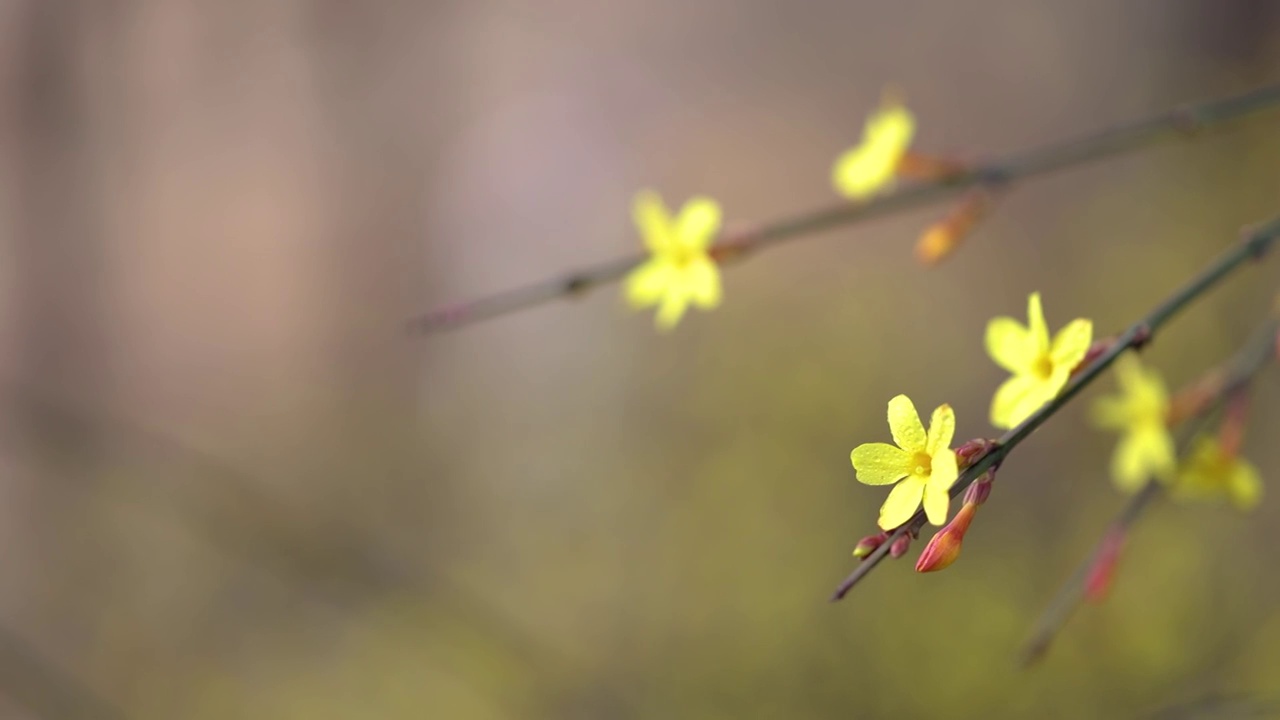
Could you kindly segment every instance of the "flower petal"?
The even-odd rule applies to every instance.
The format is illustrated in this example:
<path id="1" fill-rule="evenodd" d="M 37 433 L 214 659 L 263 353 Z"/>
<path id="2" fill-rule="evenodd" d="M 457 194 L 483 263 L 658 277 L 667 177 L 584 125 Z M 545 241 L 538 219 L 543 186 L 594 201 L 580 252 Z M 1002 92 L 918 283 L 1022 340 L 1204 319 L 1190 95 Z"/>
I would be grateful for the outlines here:
<path id="1" fill-rule="evenodd" d="M 952 449 L 944 449 L 933 455 L 931 472 L 928 482 L 929 487 L 943 491 L 949 491 L 959 477 L 958 462 L 958 455 Z"/>
<path id="2" fill-rule="evenodd" d="M 661 330 L 670 330 L 677 324 L 687 309 L 690 299 L 686 288 L 679 285 L 670 285 L 663 296 L 655 320 L 657 327 Z"/>
<path id="3" fill-rule="evenodd" d="M 1028 397 L 1032 397 L 1041 383 L 1034 376 L 1022 375 L 1015 375 L 1004 382 L 998 389 L 994 396 L 990 411 L 990 421 L 993 426 L 1003 429 L 1008 429 L 1017 425 L 1026 415 L 1018 416 L 1022 414 L 1022 408 L 1026 403 Z"/>
<path id="4" fill-rule="evenodd" d="M 857 481 L 870 485 L 885 485 L 894 483 L 908 475 L 911 470 L 911 456 L 900 448 L 886 443 L 866 443 L 855 448 L 851 453 L 851 461 L 856 473 Z"/>
<path id="5" fill-rule="evenodd" d="M 1233 504 L 1240 510 L 1250 510 L 1260 502 L 1262 494 L 1262 481 L 1256 469 L 1249 462 L 1237 458 L 1229 482 L 1228 491 Z"/>
<path id="6" fill-rule="evenodd" d="M 672 246 L 674 237 L 672 220 L 660 197 L 652 190 L 643 190 L 635 196 L 633 203 L 633 218 L 647 248 L 654 253 L 667 252 Z"/>
<path id="7" fill-rule="evenodd" d="M 1143 487 L 1151 477 L 1147 470 L 1145 449 L 1142 436 L 1132 433 L 1126 433 L 1120 438 L 1113 455 L 1111 465 L 1111 473 L 1116 486 L 1121 491 L 1127 494 L 1134 494 Z"/>
<path id="8" fill-rule="evenodd" d="M 1087 353 L 1092 341 L 1092 321 L 1085 319 L 1076 319 L 1061 329 L 1054 338 L 1050 354 L 1055 366 L 1060 365 L 1065 367 L 1070 371 L 1081 362 Z"/>
<path id="9" fill-rule="evenodd" d="M 721 226 L 721 210 L 719 204 L 709 198 L 700 196 L 693 198 L 686 202 L 676 220 L 674 229 L 675 243 L 684 250 L 699 250 L 707 248 L 715 238 Z"/>
<path id="10" fill-rule="evenodd" d="M 1128 426 L 1131 415 L 1128 404 L 1122 396 L 1104 396 L 1095 400 L 1090 407 L 1090 418 L 1094 425 L 1102 429 L 1117 430 L 1123 430 Z"/>
<path id="11" fill-rule="evenodd" d="M 863 141 L 865 145 L 877 147 L 900 154 L 909 146 L 915 130 L 915 118 L 907 108 L 898 102 L 888 102 L 868 118 L 864 126 L 864 136 Z"/>
<path id="12" fill-rule="evenodd" d="M 628 274 L 625 285 L 625 295 L 628 302 L 633 308 L 643 308 L 658 303 L 666 291 L 671 281 L 673 266 L 661 257 L 655 257 L 637 267 Z"/>
<path id="13" fill-rule="evenodd" d="M 721 300 L 722 292 L 720 273 L 717 264 L 705 255 L 691 260 L 683 270 L 684 276 L 683 280 L 687 285 L 692 302 L 699 307 L 706 309 L 718 306 Z"/>
<path id="14" fill-rule="evenodd" d="M 947 522 L 951 497 L 946 491 L 941 491 L 927 485 L 923 494 L 923 506 L 929 523 L 939 527 Z"/>
<path id="15" fill-rule="evenodd" d="M 932 470 L 923 495 L 923 503 L 929 522 L 935 525 L 941 525 L 946 522 L 950 501 L 949 490 L 959 477 L 958 460 L 955 452 L 949 449 L 943 449 L 932 456 Z"/>
<path id="16" fill-rule="evenodd" d="M 1019 373 L 1029 368 L 1036 355 L 1034 346 L 1028 329 L 1011 317 L 996 317 L 989 322 L 986 329 L 985 344 L 988 355 L 1002 368 L 1012 373 Z"/>
<path id="17" fill-rule="evenodd" d="M 943 404 L 934 410 L 931 418 L 926 447 L 926 451 L 936 459 L 939 452 L 949 448 L 955 433 L 956 420 L 954 411 L 949 404 Z"/>
<path id="18" fill-rule="evenodd" d="M 1033 292 L 1028 299 L 1028 328 L 1032 346 L 1037 354 L 1046 353 L 1050 348 L 1049 338 L 1039 292 Z"/>
<path id="19" fill-rule="evenodd" d="M 921 502 L 925 487 L 925 481 L 912 475 L 894 487 L 885 501 L 881 508 L 878 523 L 880 528 L 887 531 L 894 529 L 908 521 L 914 514 Z"/>
<path id="20" fill-rule="evenodd" d="M 839 156 L 833 168 L 832 177 L 833 186 L 839 194 L 853 200 L 863 200 L 873 195 L 878 191 L 891 183 L 895 176 L 897 166 L 901 158 L 901 153 L 881 145 L 868 144 L 864 143 L 847 151 Z"/>
<path id="21" fill-rule="evenodd" d="M 904 450 L 912 453 L 925 451 L 927 443 L 927 436 L 917 411 L 912 402 L 907 396 L 901 394 L 891 399 L 888 404 L 888 423 L 894 439 L 898 446 Z"/>

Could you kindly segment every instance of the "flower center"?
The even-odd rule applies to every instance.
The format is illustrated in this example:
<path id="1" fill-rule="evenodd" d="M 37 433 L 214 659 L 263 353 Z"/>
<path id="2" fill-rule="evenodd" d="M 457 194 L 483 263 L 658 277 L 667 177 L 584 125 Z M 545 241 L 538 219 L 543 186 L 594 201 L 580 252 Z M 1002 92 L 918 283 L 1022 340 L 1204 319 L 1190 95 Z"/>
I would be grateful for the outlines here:
<path id="1" fill-rule="evenodd" d="M 670 260 L 675 266 L 682 269 L 687 267 L 695 260 L 699 253 L 695 250 L 680 247 L 671 251 Z"/>
<path id="2" fill-rule="evenodd" d="M 1054 368 L 1054 364 L 1051 357 L 1047 354 L 1040 356 L 1032 365 L 1032 370 L 1033 374 L 1042 380 L 1047 380 L 1052 376 Z"/>
<path id="3" fill-rule="evenodd" d="M 932 474 L 932 459 L 929 454 L 922 452 L 914 453 L 913 459 L 914 469 L 914 474 L 921 477 L 926 477 Z"/>

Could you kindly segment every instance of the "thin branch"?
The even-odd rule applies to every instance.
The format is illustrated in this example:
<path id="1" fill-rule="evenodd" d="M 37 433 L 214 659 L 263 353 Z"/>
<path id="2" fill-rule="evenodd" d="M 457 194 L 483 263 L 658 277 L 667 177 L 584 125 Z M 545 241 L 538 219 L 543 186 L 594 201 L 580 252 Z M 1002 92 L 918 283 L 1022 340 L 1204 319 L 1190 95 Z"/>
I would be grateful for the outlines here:
<path id="1" fill-rule="evenodd" d="M 752 251 L 830 229 L 941 202 L 969 188 L 999 186 L 1139 148 L 1171 138 L 1191 135 L 1222 123 L 1280 105 L 1280 83 L 1275 83 L 1235 96 L 1179 107 L 1147 118 L 1028 151 L 982 166 L 958 170 L 935 180 L 905 185 L 898 191 L 861 203 L 844 202 L 721 236 L 710 252 L 722 264 Z M 407 331 L 424 334 L 458 327 L 525 309 L 560 298 L 576 296 L 601 285 L 618 280 L 647 258 L 636 254 L 575 271 L 563 276 L 436 309 L 407 321 Z"/>
<path id="2" fill-rule="evenodd" d="M 1259 258 L 1269 249 L 1280 234 L 1280 215 L 1251 230 L 1232 248 L 1221 255 L 1203 271 L 1179 288 L 1144 317 L 1129 327 L 1095 360 L 1081 369 L 1057 396 L 1018 426 L 1005 433 L 990 450 L 962 472 L 950 491 L 951 498 L 961 495 L 969 485 L 989 469 L 1003 461 L 1010 451 L 1028 437 L 1042 424 L 1055 414 L 1113 363 L 1116 358 L 1128 349 L 1141 347 L 1171 318 L 1233 271 L 1250 259 Z M 892 532 L 886 541 L 869 554 L 861 563 L 837 588 L 831 598 L 833 602 L 841 599 L 885 558 L 895 540 L 912 531 L 917 531 L 925 522 L 924 511 L 918 511 L 909 521 Z"/>
<path id="3" fill-rule="evenodd" d="M 1038 621 L 1021 654 L 1021 664 L 1028 665 L 1042 657 L 1056 636 L 1066 624 L 1084 596 L 1086 585 L 1092 569 L 1102 558 L 1112 540 L 1124 537 L 1132 526 L 1155 501 L 1165 495 L 1167 489 L 1163 484 L 1151 481 L 1135 494 L 1112 522 L 1094 549 L 1055 595 Z M 1178 445 L 1182 454 L 1207 423 L 1212 412 L 1229 398 L 1244 390 L 1257 374 L 1272 358 L 1280 321 L 1273 316 L 1261 323 L 1250 338 L 1227 364 L 1225 380 L 1216 390 L 1212 399 L 1201 406 L 1181 433 Z"/>

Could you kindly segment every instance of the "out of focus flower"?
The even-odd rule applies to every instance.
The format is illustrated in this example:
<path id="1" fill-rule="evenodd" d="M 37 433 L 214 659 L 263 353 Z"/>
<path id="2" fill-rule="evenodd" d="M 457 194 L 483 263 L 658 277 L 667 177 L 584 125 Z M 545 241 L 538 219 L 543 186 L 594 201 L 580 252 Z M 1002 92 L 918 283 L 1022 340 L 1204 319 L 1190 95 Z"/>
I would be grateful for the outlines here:
<path id="1" fill-rule="evenodd" d="M 915 119 L 911 112 L 896 98 L 887 97 L 880 108 L 866 120 L 862 141 L 839 156 L 834 164 L 832 177 L 834 187 L 839 194 L 853 200 L 863 200 L 877 193 L 893 181 L 898 166 L 909 146 L 915 132 Z"/>
<path id="2" fill-rule="evenodd" d="M 1174 443 L 1167 426 L 1170 403 L 1166 387 L 1158 373 L 1145 367 L 1134 354 L 1124 354 L 1116 360 L 1114 367 L 1119 394 L 1100 398 L 1091 407 L 1094 424 L 1102 428 L 1119 432 L 1121 436 L 1112 458 L 1111 473 L 1116 484 L 1123 492 L 1136 492 L 1152 477 L 1168 482 L 1173 480 L 1176 467 Z"/>
<path id="3" fill-rule="evenodd" d="M 997 389 L 989 414 L 992 424 L 999 428 L 1013 428 L 1057 395 L 1067 382 L 1074 367 L 1082 360 L 1089 349 L 1092 336 L 1092 322 L 1086 319 L 1076 319 L 1064 327 L 1051 341 L 1047 329 L 1039 293 L 1031 293 L 1028 303 L 1028 325 L 1024 326 L 1012 318 L 999 316 L 990 321 L 986 329 L 985 343 L 987 352 L 996 363 L 1014 375 Z"/>
<path id="4" fill-rule="evenodd" d="M 897 483 L 881 508 L 878 525 L 885 530 L 891 530 L 905 523 L 923 502 L 928 521 L 935 525 L 942 525 L 946 520 L 950 499 L 948 491 L 959 475 L 956 454 L 949 446 L 955 431 L 955 416 L 951 406 L 943 404 L 934 410 L 927 434 L 913 403 L 904 395 L 897 395 L 888 403 L 888 421 L 895 445 L 884 443 L 869 443 L 858 446 L 850 454 L 858 481 L 870 485 L 887 485 Z"/>
<path id="5" fill-rule="evenodd" d="M 1239 510 L 1249 510 L 1257 505 L 1262 496 L 1262 483 L 1258 472 L 1254 466 L 1244 459 L 1225 451 L 1220 442 L 1210 435 L 1197 438 L 1178 473 L 1173 489 L 1174 496 L 1181 499 L 1195 500 L 1227 497 Z"/>
<path id="6" fill-rule="evenodd" d="M 673 219 L 657 194 L 650 191 L 642 191 L 635 198 L 633 209 L 634 221 L 652 257 L 629 274 L 624 287 L 626 298 L 637 309 L 657 305 L 656 323 L 660 330 L 670 329 L 676 325 L 690 304 L 706 309 L 715 308 L 720 302 L 722 293 L 719 268 L 707 252 L 721 226 L 721 210 L 716 201 L 703 197 L 695 197 L 687 202 Z"/>

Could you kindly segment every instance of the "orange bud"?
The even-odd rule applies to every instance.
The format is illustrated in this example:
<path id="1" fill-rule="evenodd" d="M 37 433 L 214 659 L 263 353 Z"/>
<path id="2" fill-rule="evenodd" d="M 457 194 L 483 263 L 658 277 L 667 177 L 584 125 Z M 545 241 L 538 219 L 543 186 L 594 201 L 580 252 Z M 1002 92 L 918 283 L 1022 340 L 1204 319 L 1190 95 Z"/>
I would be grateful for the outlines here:
<path id="1" fill-rule="evenodd" d="M 915 568 L 917 572 L 931 572 L 944 569 L 952 564 L 959 556 L 963 539 L 976 512 L 978 505 L 974 503 L 966 503 L 949 523 L 933 537 L 919 557 Z"/>
<path id="2" fill-rule="evenodd" d="M 908 150 L 901 157 L 895 171 L 898 176 L 903 178 L 924 181 L 940 181 L 963 174 L 968 168 L 965 164 L 955 159 L 928 155 Z"/>
<path id="3" fill-rule="evenodd" d="M 1105 599 L 1113 580 L 1116 567 L 1125 537 L 1122 529 L 1117 528 L 1110 531 L 1104 539 L 1093 564 L 1090 568 L 1084 584 L 1084 600 L 1094 603 L 1098 603 Z"/>
<path id="4" fill-rule="evenodd" d="M 1219 431 L 1219 443 L 1224 457 L 1233 458 L 1237 456 L 1243 443 L 1248 412 L 1249 396 L 1247 392 L 1236 392 L 1231 395 L 1227 401 Z"/>
<path id="5" fill-rule="evenodd" d="M 934 265 L 950 255 L 971 232 L 976 225 L 985 215 L 991 203 L 990 192 L 980 189 L 969 192 L 949 214 L 931 226 L 920 236 L 914 251 L 917 261 L 925 265 Z"/>

